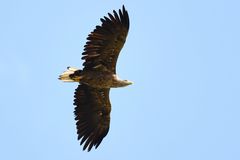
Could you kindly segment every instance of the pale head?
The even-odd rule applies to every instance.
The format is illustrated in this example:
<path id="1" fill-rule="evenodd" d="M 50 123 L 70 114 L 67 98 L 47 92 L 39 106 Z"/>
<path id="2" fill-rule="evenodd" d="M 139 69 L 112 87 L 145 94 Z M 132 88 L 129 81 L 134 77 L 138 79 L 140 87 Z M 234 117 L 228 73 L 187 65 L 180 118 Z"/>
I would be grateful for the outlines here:
<path id="1" fill-rule="evenodd" d="M 115 88 L 120 87 L 124 87 L 132 84 L 134 83 L 128 80 L 118 80 L 116 81 L 115 81 L 114 85 L 111 87 L 117 87 Z"/>
<path id="2" fill-rule="evenodd" d="M 127 80 L 123 80 L 123 84 L 124 82 L 125 86 L 132 85 L 134 83 L 131 81 Z"/>
<path id="3" fill-rule="evenodd" d="M 111 86 L 115 88 L 116 87 L 124 87 L 132 84 L 134 83 L 128 80 L 121 80 L 115 73 L 113 76 L 113 86 Z"/>
<path id="4" fill-rule="evenodd" d="M 125 87 L 132 84 L 134 83 L 128 80 L 117 80 L 115 84 L 114 83 L 114 87 Z"/>

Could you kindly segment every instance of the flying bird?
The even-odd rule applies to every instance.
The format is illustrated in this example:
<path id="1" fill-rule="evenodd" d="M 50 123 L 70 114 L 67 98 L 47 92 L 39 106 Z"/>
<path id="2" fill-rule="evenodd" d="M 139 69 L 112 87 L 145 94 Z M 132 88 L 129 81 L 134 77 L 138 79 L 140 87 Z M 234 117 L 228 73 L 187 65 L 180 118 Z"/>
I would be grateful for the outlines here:
<path id="1" fill-rule="evenodd" d="M 83 150 L 87 149 L 89 152 L 93 147 L 97 148 L 109 131 L 111 104 L 109 98 L 109 94 L 110 88 L 115 88 L 127 86 L 132 84 L 132 82 L 127 80 L 123 80 L 118 77 L 116 73 L 116 63 L 120 52 L 125 42 L 129 28 L 129 18 L 128 13 L 124 6 L 117 13 L 114 9 L 112 14 L 108 13 L 108 15 L 100 19 L 102 23 L 101 25 L 97 25 L 95 29 L 88 35 L 86 45 L 84 46 L 84 50 L 82 54 L 82 60 L 84 60 L 83 69 L 79 69 L 72 67 L 68 67 L 66 71 L 59 76 L 59 79 L 65 82 L 78 82 L 79 84 L 74 94 L 75 116 L 78 139 L 83 146 Z"/>

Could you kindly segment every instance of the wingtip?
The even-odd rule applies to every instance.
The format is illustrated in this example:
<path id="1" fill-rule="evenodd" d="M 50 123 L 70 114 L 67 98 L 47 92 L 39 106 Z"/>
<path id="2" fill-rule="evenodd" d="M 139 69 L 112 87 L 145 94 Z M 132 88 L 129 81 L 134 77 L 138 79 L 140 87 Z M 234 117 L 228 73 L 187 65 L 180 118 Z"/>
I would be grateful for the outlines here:
<path id="1" fill-rule="evenodd" d="M 124 4 L 122 7 L 123 11 L 126 11 L 125 8 Z"/>

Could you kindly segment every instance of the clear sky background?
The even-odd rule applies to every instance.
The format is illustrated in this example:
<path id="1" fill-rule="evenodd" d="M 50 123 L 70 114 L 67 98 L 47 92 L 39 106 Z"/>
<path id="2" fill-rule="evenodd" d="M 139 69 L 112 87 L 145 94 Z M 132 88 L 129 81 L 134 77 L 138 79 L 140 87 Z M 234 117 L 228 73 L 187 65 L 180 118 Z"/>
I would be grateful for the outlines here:
<path id="1" fill-rule="evenodd" d="M 144 160 L 148 159 L 163 160 L 240 160 L 240 154 L 240 18 L 240 0 L 183 0 L 113 1 L 90 0 L 86 1 L 72 0 L 65 1 L 59 0 L 11 0 L 5 1 L 1 0 L 0 5 L 0 123 L 0 160 L 124 160 Z M 111 100 L 112 106 L 110 131 L 97 150 L 84 153 L 77 139 L 73 110 L 73 93 L 78 84 L 61 82 L 56 78 L 69 66 L 82 67 L 81 54 L 87 35 L 100 23 L 99 19 L 114 9 L 119 9 L 124 4 L 129 13 L 131 25 L 127 40 L 119 58 L 117 66 L 117 72 L 121 78 L 135 81 L 134 85 L 125 88 L 111 89 Z"/>

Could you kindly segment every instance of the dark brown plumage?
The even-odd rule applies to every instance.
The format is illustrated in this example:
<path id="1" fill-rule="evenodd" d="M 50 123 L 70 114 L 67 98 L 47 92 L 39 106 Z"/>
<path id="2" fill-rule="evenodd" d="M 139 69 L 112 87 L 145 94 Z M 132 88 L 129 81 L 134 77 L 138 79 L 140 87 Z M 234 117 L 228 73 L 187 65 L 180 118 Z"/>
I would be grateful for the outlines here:
<path id="1" fill-rule="evenodd" d="M 117 12 L 114 9 L 113 14 L 108 13 L 108 17 L 101 18 L 102 25 L 97 27 L 88 35 L 86 45 L 85 45 L 82 59 L 84 60 L 83 66 L 84 66 L 83 70 L 79 70 L 75 68 L 69 67 L 67 71 L 60 75 L 59 79 L 68 82 L 78 82 L 80 83 L 75 92 L 74 98 L 75 111 L 74 111 L 77 128 L 78 139 L 83 146 L 83 150 L 87 149 L 89 152 L 93 146 L 98 147 L 103 139 L 107 134 L 109 130 L 111 105 L 109 98 L 109 94 L 110 88 L 117 87 L 124 87 L 133 83 L 129 81 L 119 79 L 116 73 L 116 64 L 118 56 L 125 42 L 128 33 L 129 25 L 129 18 L 128 13 L 123 5 L 122 9 Z"/>
<path id="2" fill-rule="evenodd" d="M 90 151 L 93 146 L 98 147 L 102 140 L 106 135 L 107 134 L 109 129 L 110 117 L 111 105 L 109 99 L 109 90 L 111 89 L 98 89 L 82 84 L 80 85 L 79 85 L 75 92 L 74 106 L 75 105 L 76 105 L 75 110 L 74 112 L 76 117 L 75 118 L 77 127 L 78 139 L 82 141 L 80 143 L 81 145 L 85 142 L 83 149 L 85 150 L 88 146 L 88 151 Z"/>
<path id="3" fill-rule="evenodd" d="M 127 35 L 129 27 L 129 19 L 128 14 L 124 7 L 124 5 L 122 10 L 123 11 L 119 10 L 119 16 L 115 10 L 113 11 L 114 15 L 108 13 L 109 18 L 104 16 L 104 18 L 101 18 L 102 25 L 100 26 L 96 26 L 96 29 L 88 35 L 87 41 L 84 50 L 82 59 L 86 61 L 82 64 L 84 65 L 84 69 L 82 70 L 95 70 L 97 66 L 98 67 L 102 67 L 102 64 L 107 69 L 113 73 L 116 73 L 116 64 L 118 56 L 125 42 Z"/>

